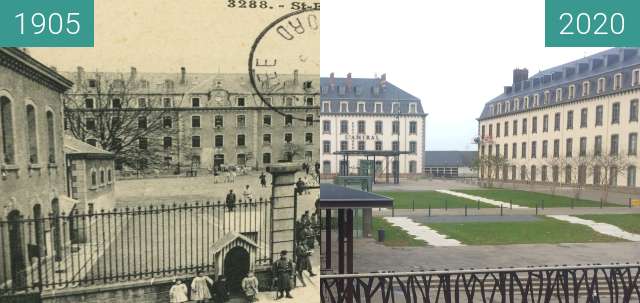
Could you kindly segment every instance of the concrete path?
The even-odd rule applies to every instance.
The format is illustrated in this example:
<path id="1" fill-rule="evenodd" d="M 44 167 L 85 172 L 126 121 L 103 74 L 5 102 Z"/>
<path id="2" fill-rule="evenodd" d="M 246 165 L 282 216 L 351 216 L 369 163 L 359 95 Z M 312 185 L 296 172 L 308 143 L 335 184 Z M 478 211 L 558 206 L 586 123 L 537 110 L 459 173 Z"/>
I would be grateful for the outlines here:
<path id="1" fill-rule="evenodd" d="M 442 190 L 435 190 L 438 192 L 455 196 L 467 199 L 474 201 L 478 201 L 489 204 L 499 207 L 501 206 L 505 208 L 507 208 L 511 207 L 515 209 L 519 208 L 521 209 L 525 209 L 529 207 L 520 206 L 515 204 L 511 205 L 508 203 L 500 201 L 490 199 L 478 196 L 471 195 L 463 193 L 453 191 L 449 190 L 444 190 L 440 189 Z"/>
<path id="2" fill-rule="evenodd" d="M 424 241 L 430 245 L 439 247 L 448 246 L 463 246 L 460 242 L 454 239 L 450 239 L 445 235 L 440 234 L 426 226 L 415 222 L 411 219 L 406 217 L 385 217 L 384 219 L 393 225 L 401 228 L 411 235 L 415 237 L 420 240 Z"/>
<path id="3" fill-rule="evenodd" d="M 610 224 L 597 222 L 568 215 L 548 215 L 548 217 L 567 222 L 575 224 L 579 224 L 587 226 L 591 228 L 595 231 L 599 233 L 607 235 L 624 239 L 630 241 L 634 241 L 636 242 L 640 241 L 640 234 L 636 234 L 625 231 L 616 226 Z"/>

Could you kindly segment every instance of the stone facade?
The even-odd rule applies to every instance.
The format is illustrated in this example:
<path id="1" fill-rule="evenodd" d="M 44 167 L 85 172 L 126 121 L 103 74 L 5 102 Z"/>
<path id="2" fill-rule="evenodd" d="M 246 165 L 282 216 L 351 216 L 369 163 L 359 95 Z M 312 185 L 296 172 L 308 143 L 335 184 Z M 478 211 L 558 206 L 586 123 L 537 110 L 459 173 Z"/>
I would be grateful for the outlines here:
<path id="1" fill-rule="evenodd" d="M 637 138 L 639 130 L 638 113 L 638 101 L 640 97 L 640 53 L 637 49 L 616 48 L 543 71 L 531 77 L 523 70 L 514 70 L 514 84 L 505 88 L 504 93 L 487 103 L 479 119 L 478 139 L 480 156 L 497 155 L 505 158 L 509 163 L 500 168 L 482 166 L 479 177 L 524 182 L 597 185 L 602 186 L 604 182 L 623 190 L 634 190 L 640 184 L 636 178 L 637 168 L 640 164 L 637 151 Z M 594 155 L 600 158 L 622 158 L 626 164 L 620 172 L 611 173 L 613 166 L 606 168 Z M 494 170 L 490 175 L 488 169 Z"/>
<path id="2" fill-rule="evenodd" d="M 2 135 L 0 139 L 0 216 L 2 237 L 0 267 L 0 281 L 15 280 L 20 271 L 29 264 L 33 250 L 29 250 L 28 246 L 35 246 L 41 255 L 52 255 L 52 237 L 51 226 L 42 226 L 42 236 L 36 236 L 34 229 L 24 230 L 14 223 L 21 218 L 43 217 L 51 213 L 69 210 L 69 204 L 65 202 L 65 180 L 62 121 L 63 117 L 61 96 L 64 91 L 71 87 L 72 83 L 51 69 L 38 62 L 23 51 L 13 48 L 0 48 L 0 130 Z"/>
<path id="3" fill-rule="evenodd" d="M 162 124 L 163 131 L 148 139 L 147 149 L 156 148 L 163 158 L 163 163 L 155 168 L 175 173 L 177 166 L 183 170 L 193 168 L 206 171 L 221 165 L 235 165 L 261 169 L 284 158 L 287 151 L 296 150 L 294 158 L 312 163 L 317 161 L 319 103 L 317 78 L 299 74 L 277 75 L 281 80 L 279 86 L 257 81 L 263 96 L 270 105 L 264 104 L 251 85 L 247 74 L 225 74 L 187 73 L 184 67 L 180 73 L 138 73 L 134 67 L 128 75 L 113 73 L 89 73 L 80 67 L 75 73 L 66 73 L 75 80 L 75 87 L 68 95 L 73 102 L 66 103 L 70 110 L 82 113 L 83 119 L 92 117 L 101 105 L 96 86 L 106 87 L 123 79 L 131 89 L 125 93 L 123 104 L 129 110 L 146 110 L 150 108 L 163 112 L 163 118 L 167 118 L 167 124 Z M 86 142 L 96 144 L 90 134 L 76 135 Z M 95 105 L 91 108 L 85 107 L 89 98 Z M 103 107 L 110 110 L 114 108 L 113 103 Z M 68 130 L 73 126 L 67 125 Z"/>

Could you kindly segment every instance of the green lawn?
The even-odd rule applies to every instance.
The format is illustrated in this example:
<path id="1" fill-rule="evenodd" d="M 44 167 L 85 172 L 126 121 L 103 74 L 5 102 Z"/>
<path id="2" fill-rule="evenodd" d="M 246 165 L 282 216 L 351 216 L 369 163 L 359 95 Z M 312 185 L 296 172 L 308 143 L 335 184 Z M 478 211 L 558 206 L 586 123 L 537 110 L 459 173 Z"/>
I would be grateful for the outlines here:
<path id="1" fill-rule="evenodd" d="M 542 201 L 544 201 L 544 208 L 563 207 L 571 207 L 572 198 L 563 196 L 556 196 L 548 194 L 518 190 L 500 189 L 476 189 L 472 190 L 455 190 L 459 192 L 482 197 L 509 203 L 511 200 L 515 205 L 519 205 L 534 208 L 537 206 L 542 207 Z M 599 207 L 601 202 L 581 199 L 574 201 L 574 207 Z M 604 206 L 620 206 L 618 205 L 609 203 L 605 203 Z"/>
<path id="2" fill-rule="evenodd" d="M 633 233 L 640 234 L 640 214 L 599 214 L 595 215 L 582 215 L 576 216 L 585 219 L 592 220 L 598 222 L 611 224 L 616 226 L 628 232 Z"/>
<path id="3" fill-rule="evenodd" d="M 461 242 L 470 245 L 494 245 L 546 243 L 550 244 L 559 243 L 574 243 L 607 242 L 624 241 L 624 240 L 600 234 L 585 226 L 563 222 L 555 219 L 541 217 L 541 220 L 521 222 L 481 222 L 459 223 L 431 223 L 426 225 L 437 231 Z"/>
<path id="4" fill-rule="evenodd" d="M 373 221 L 372 226 L 375 239 L 378 240 L 378 233 L 377 231 L 381 229 L 385 230 L 385 241 L 382 243 L 387 246 L 397 247 L 418 246 L 425 246 L 426 242 L 416 239 L 412 236 L 399 227 L 392 225 L 381 217 L 373 217 Z"/>
<path id="5" fill-rule="evenodd" d="M 477 202 L 475 201 L 433 191 L 400 192 L 386 191 L 375 192 L 377 193 L 392 198 L 394 201 L 394 207 L 397 209 L 411 209 L 414 201 L 415 201 L 415 209 L 427 209 L 430 204 L 432 209 L 445 208 L 445 200 L 447 208 L 464 208 L 465 204 L 470 208 L 477 208 Z M 480 208 L 493 208 L 493 205 L 484 203 L 480 203 Z"/>

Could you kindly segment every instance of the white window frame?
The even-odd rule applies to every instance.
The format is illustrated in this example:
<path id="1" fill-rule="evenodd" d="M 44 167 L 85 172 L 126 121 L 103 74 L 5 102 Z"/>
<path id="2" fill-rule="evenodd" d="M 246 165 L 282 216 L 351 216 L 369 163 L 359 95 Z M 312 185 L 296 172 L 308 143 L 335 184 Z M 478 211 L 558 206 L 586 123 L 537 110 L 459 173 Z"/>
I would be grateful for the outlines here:
<path id="1" fill-rule="evenodd" d="M 602 77 L 597 80 L 597 93 L 600 93 L 605 92 L 606 82 L 606 78 Z"/>
<path id="2" fill-rule="evenodd" d="M 623 77 L 622 73 L 617 73 L 614 75 L 613 90 L 618 90 L 622 88 L 622 85 Z"/>
<path id="3" fill-rule="evenodd" d="M 632 72 L 632 86 L 635 86 L 640 84 L 640 69 L 634 69 Z"/>
<path id="4" fill-rule="evenodd" d="M 575 88 L 576 90 L 575 84 L 573 84 L 568 87 L 568 99 L 574 99 L 575 97 Z"/>
<path id="5" fill-rule="evenodd" d="M 366 113 L 366 106 L 365 102 L 357 102 L 357 108 L 356 108 L 358 113 Z"/>
<path id="6" fill-rule="evenodd" d="M 383 111 L 383 103 L 379 102 L 376 102 L 374 105 L 374 109 L 375 113 L 383 113 L 384 109 Z"/>
<path id="7" fill-rule="evenodd" d="M 590 81 L 584 81 L 582 84 L 582 89 L 581 96 L 584 97 L 589 96 L 590 90 Z"/>
<path id="8" fill-rule="evenodd" d="M 557 88 L 555 92 L 555 98 L 556 102 L 561 102 L 563 97 L 563 88 L 559 87 L 561 88 Z"/>
<path id="9" fill-rule="evenodd" d="M 349 112 L 348 103 L 349 102 L 342 101 L 344 102 L 340 102 L 340 112 L 343 113 L 347 113 Z"/>

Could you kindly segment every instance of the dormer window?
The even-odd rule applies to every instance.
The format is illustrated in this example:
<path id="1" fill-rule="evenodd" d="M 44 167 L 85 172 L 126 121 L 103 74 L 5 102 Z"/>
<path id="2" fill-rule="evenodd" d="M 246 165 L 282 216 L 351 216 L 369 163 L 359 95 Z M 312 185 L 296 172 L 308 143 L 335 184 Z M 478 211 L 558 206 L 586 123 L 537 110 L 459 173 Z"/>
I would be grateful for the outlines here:
<path id="1" fill-rule="evenodd" d="M 146 108 L 147 106 L 147 102 L 146 98 L 142 97 L 138 98 L 138 108 Z"/>
<path id="2" fill-rule="evenodd" d="M 495 110 L 494 105 L 490 105 L 489 108 L 489 112 L 493 115 L 495 115 Z"/>
<path id="3" fill-rule="evenodd" d="M 94 99 L 92 98 L 86 98 L 85 101 L 85 108 L 88 109 L 93 109 L 94 107 Z"/>
<path id="4" fill-rule="evenodd" d="M 622 74 L 620 73 L 616 73 L 614 77 L 613 90 L 617 90 L 622 88 Z"/>
<path id="5" fill-rule="evenodd" d="M 526 96 L 522 99 L 524 100 L 525 108 L 528 108 L 529 106 L 529 100 L 530 100 L 529 96 Z"/>
<path id="6" fill-rule="evenodd" d="M 89 79 L 88 82 L 88 86 L 91 88 L 96 88 L 97 86 L 97 81 L 94 79 Z"/>
<path id="7" fill-rule="evenodd" d="M 640 69 L 636 69 L 632 71 L 632 86 L 635 86 L 640 84 Z"/>
<path id="8" fill-rule="evenodd" d="M 364 113 L 366 111 L 365 108 L 365 103 L 363 102 L 359 102 L 357 105 L 357 112 L 360 113 Z"/>
<path id="9" fill-rule="evenodd" d="M 170 108 L 172 107 L 172 103 L 171 98 L 163 98 L 163 106 L 166 108 Z"/>
<path id="10" fill-rule="evenodd" d="M 503 104 L 499 103 L 497 105 L 497 114 L 501 114 L 502 112 L 502 105 Z"/>
<path id="11" fill-rule="evenodd" d="M 534 96 L 533 94 L 533 106 L 535 107 L 539 106 L 539 94 L 535 94 Z"/>
<path id="12" fill-rule="evenodd" d="M 382 103 L 375 103 L 375 113 L 382 113 L 383 111 Z"/>
<path id="13" fill-rule="evenodd" d="M 605 91 L 606 79 L 604 77 L 597 79 L 597 93 L 601 93 Z"/>
<path id="14" fill-rule="evenodd" d="M 322 111 L 327 113 L 330 112 L 330 102 L 323 102 L 323 106 Z"/>
<path id="15" fill-rule="evenodd" d="M 575 98 L 575 85 L 570 85 L 568 88 L 568 99 L 572 99 Z"/>
<path id="16" fill-rule="evenodd" d="M 549 92 L 548 90 L 544 92 L 543 104 L 546 105 L 548 104 L 550 97 L 550 90 Z"/>
<path id="17" fill-rule="evenodd" d="M 243 97 L 238 97 L 237 100 L 237 106 L 242 107 L 246 106 L 245 105 L 245 98 Z"/>
<path id="18" fill-rule="evenodd" d="M 506 113 L 510 111 L 510 101 L 506 100 L 508 101 L 505 101 L 505 113 Z"/>
<path id="19" fill-rule="evenodd" d="M 289 107 L 293 106 L 293 98 L 291 97 L 286 97 L 285 100 L 285 106 L 289 106 Z"/>
<path id="20" fill-rule="evenodd" d="M 588 96 L 590 92 L 590 82 L 588 81 L 584 81 L 582 84 L 582 91 L 581 96 L 584 97 Z"/>
<path id="21" fill-rule="evenodd" d="M 555 92 L 555 101 L 557 102 L 561 102 L 563 97 L 563 89 L 561 88 L 557 88 Z"/>
<path id="22" fill-rule="evenodd" d="M 346 102 L 341 102 L 340 105 L 340 112 L 345 113 L 349 112 L 348 111 L 348 103 Z"/>
<path id="23" fill-rule="evenodd" d="M 417 111 L 417 104 L 413 103 L 412 102 L 409 106 L 409 112 L 412 113 L 416 113 Z"/>
<path id="24" fill-rule="evenodd" d="M 400 104 L 396 102 L 395 101 L 392 105 L 392 113 L 400 113 Z"/>
<path id="25" fill-rule="evenodd" d="M 514 110 L 517 111 L 520 109 L 520 105 L 519 98 L 515 98 L 513 101 L 514 105 Z"/>
<path id="26" fill-rule="evenodd" d="M 192 103 L 192 107 L 195 108 L 201 107 L 200 106 L 200 98 L 195 97 L 191 99 Z"/>

